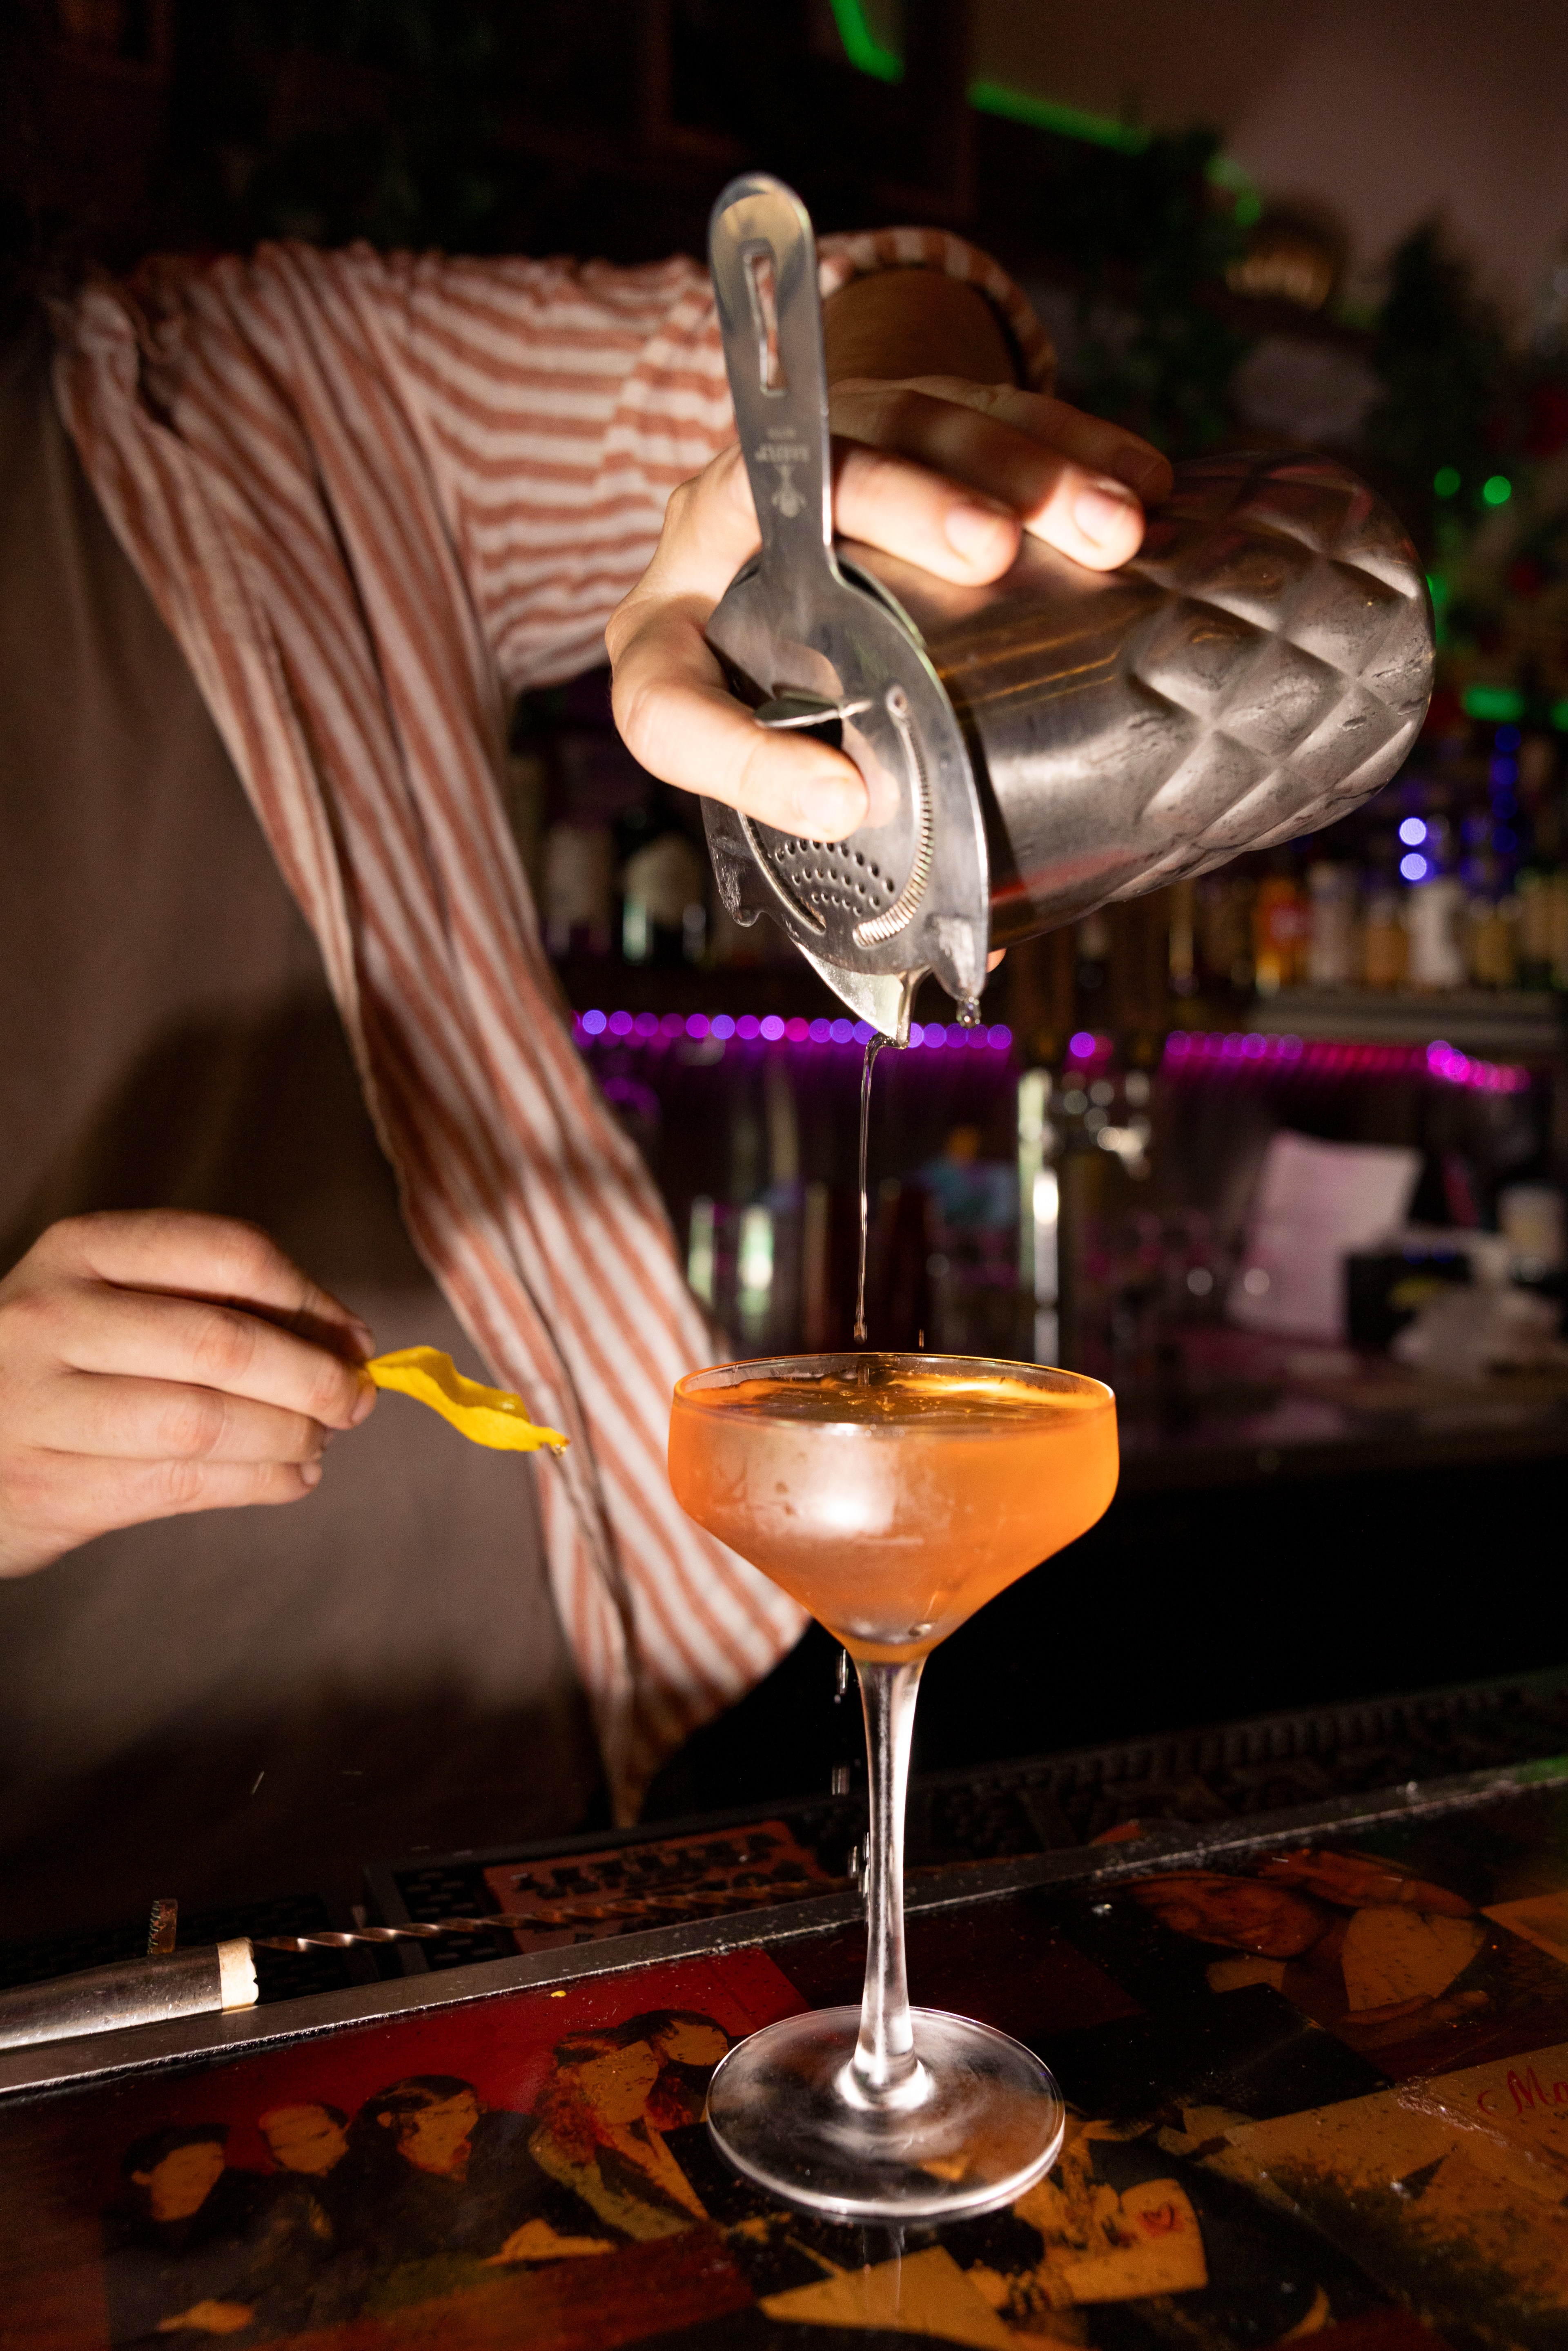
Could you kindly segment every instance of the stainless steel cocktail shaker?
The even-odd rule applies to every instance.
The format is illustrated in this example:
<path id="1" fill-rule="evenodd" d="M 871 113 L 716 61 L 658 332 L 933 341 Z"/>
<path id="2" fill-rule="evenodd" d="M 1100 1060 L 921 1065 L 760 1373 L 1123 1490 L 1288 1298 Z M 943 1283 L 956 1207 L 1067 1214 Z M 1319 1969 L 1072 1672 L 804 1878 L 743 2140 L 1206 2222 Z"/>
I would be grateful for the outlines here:
<path id="1" fill-rule="evenodd" d="M 1429 600 L 1417 554 L 1393 512 L 1344 466 L 1324 457 L 1229 455 L 1184 465 L 1132 563 L 1095 574 L 1029 538 L 1009 574 L 990 588 L 962 589 L 832 535 L 826 373 L 812 225 L 797 197 L 759 174 L 733 183 L 714 206 L 710 255 L 736 414 L 763 543 L 712 614 L 708 638 L 761 725 L 815 728 L 896 785 L 897 815 L 835 844 L 801 841 L 709 801 L 704 818 L 721 898 L 742 925 L 769 914 L 852 1009 L 901 1040 L 917 982 L 931 971 L 973 1020 L 989 950 L 1332 821 L 1394 775 L 1420 726 L 1431 691 L 1434 643 Z"/>

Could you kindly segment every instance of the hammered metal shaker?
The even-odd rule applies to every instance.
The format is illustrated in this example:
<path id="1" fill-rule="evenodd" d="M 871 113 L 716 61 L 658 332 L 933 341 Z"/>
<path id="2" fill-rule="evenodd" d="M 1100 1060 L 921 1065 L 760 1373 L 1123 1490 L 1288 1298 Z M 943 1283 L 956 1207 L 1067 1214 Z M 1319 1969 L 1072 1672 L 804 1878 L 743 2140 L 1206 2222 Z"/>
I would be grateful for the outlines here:
<path id="1" fill-rule="evenodd" d="M 752 174 L 724 191 L 711 215 L 711 261 L 740 437 L 761 525 L 763 545 L 716 608 L 707 632 L 735 688 L 766 726 L 811 727 L 881 777 L 896 814 L 835 844 L 801 841 L 709 800 L 703 810 L 720 897 L 741 924 L 769 914 L 853 1010 L 902 1041 L 917 983 L 932 971 L 972 1022 L 990 951 L 1334 820 L 1394 775 L 1420 727 L 1431 690 L 1435 643 L 1426 582 L 1415 550 L 1392 511 L 1347 469 L 1322 456 L 1228 455 L 1182 465 L 1134 560 L 1109 574 L 1089 571 L 1028 537 L 1011 571 L 987 588 L 956 588 L 890 556 L 832 538 L 826 373 L 812 225 L 798 199 L 777 181 Z"/>

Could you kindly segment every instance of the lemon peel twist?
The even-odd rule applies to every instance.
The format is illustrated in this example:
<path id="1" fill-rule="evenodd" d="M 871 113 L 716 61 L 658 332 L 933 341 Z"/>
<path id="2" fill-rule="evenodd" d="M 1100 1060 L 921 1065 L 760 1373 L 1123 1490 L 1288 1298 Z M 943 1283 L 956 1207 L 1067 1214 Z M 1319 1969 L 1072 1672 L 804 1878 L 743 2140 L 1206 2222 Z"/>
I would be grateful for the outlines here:
<path id="1" fill-rule="evenodd" d="M 562 1450 L 570 1440 L 558 1431 L 531 1424 L 521 1398 L 513 1392 L 471 1381 L 458 1372 L 449 1353 L 429 1346 L 413 1346 L 371 1358 L 362 1367 L 378 1388 L 404 1393 L 436 1412 L 472 1442 L 494 1449 L 530 1452 L 543 1447 Z"/>

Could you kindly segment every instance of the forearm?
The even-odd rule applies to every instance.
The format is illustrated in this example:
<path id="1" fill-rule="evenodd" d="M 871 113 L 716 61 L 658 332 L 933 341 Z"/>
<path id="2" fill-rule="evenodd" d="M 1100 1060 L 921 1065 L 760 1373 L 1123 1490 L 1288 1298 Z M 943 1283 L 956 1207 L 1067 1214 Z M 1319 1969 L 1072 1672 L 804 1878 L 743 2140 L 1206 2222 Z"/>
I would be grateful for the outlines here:
<path id="1" fill-rule="evenodd" d="M 828 382 L 855 379 L 898 380 L 933 375 L 961 378 L 979 382 L 1017 382 L 1015 359 L 989 300 L 972 285 L 928 268 L 884 269 L 855 278 L 828 298 L 823 308 Z"/>

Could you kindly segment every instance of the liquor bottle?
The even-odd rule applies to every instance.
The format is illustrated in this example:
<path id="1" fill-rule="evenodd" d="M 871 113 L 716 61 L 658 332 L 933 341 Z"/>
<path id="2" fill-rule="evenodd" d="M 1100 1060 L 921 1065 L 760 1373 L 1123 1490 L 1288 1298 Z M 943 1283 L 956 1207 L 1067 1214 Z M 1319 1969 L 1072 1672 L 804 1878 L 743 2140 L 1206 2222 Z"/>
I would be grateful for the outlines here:
<path id="1" fill-rule="evenodd" d="M 1202 878 L 1196 885 L 1195 911 L 1199 965 L 1204 987 L 1220 992 L 1246 993 L 1253 983 L 1252 934 L 1252 906 L 1257 886 L 1248 875 L 1231 872 Z"/>
<path id="2" fill-rule="evenodd" d="M 562 819 L 551 827 L 545 840 L 543 860 L 545 938 L 549 954 L 558 957 L 577 950 L 602 956 L 610 949 L 614 855 L 612 835 L 604 824 L 579 825 Z"/>
<path id="3" fill-rule="evenodd" d="M 1256 987 L 1261 995 L 1272 995 L 1295 983 L 1303 962 L 1308 919 L 1303 893 L 1289 864 L 1282 858 L 1274 869 L 1259 883 L 1253 908 L 1253 955 Z"/>
<path id="4" fill-rule="evenodd" d="M 1368 990 L 1386 992 L 1399 987 L 1406 979 L 1408 957 L 1408 942 L 1400 894 L 1386 879 L 1374 882 L 1367 893 L 1362 935 L 1362 979 Z"/>
<path id="5" fill-rule="evenodd" d="M 1308 929 L 1304 974 L 1309 986 L 1324 988 L 1341 988 L 1353 986 L 1357 978 L 1356 892 L 1355 870 L 1351 866 L 1317 861 L 1308 869 Z"/>
<path id="6" fill-rule="evenodd" d="M 1476 896 L 1468 905 L 1465 946 L 1468 975 L 1472 984 L 1481 988 L 1512 988 L 1517 982 L 1521 923 L 1521 900 L 1511 893 L 1506 896 Z"/>
<path id="7" fill-rule="evenodd" d="M 1467 977 L 1463 936 L 1465 904 L 1462 884 L 1455 874 L 1438 874 L 1411 885 L 1407 893 L 1405 911 L 1408 942 L 1407 977 L 1410 987 L 1424 991 L 1443 991 L 1463 987 Z"/>
<path id="8" fill-rule="evenodd" d="M 674 830 L 663 832 L 634 852 L 622 869 L 622 953 L 628 963 L 664 966 L 701 961 L 707 940 L 707 861 L 685 834 Z"/>

